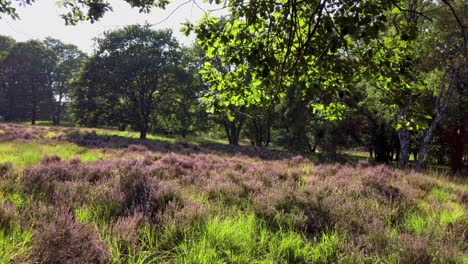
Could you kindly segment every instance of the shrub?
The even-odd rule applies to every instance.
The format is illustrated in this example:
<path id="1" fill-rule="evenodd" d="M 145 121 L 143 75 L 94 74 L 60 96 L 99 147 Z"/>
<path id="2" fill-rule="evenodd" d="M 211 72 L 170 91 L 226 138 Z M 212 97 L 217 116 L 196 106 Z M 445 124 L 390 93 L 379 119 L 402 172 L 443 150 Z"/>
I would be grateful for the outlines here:
<path id="1" fill-rule="evenodd" d="M 52 163 L 56 163 L 61 161 L 61 158 L 59 156 L 55 155 L 49 156 L 51 155 L 45 155 L 41 160 L 40 164 L 41 163 L 43 165 L 51 164 Z"/>
<path id="2" fill-rule="evenodd" d="M 146 216 L 155 221 L 164 211 L 167 204 L 172 201 L 177 202 L 181 202 L 181 197 L 176 185 L 175 182 L 168 182 L 162 181 L 151 175 L 149 169 L 141 164 L 142 163 L 132 161 L 122 168 L 119 183 L 119 189 L 123 196 L 122 202 L 122 206 L 120 210 L 120 214 L 132 214 L 136 212 L 141 212 Z"/>
<path id="3" fill-rule="evenodd" d="M 406 234 L 402 234 L 398 237 L 396 245 L 399 247 L 399 263 L 420 263 L 422 264 L 427 263 L 431 263 L 431 256 L 428 250 L 428 237 L 418 237 L 416 238 L 410 235 Z"/>
<path id="4" fill-rule="evenodd" d="M 9 175 L 13 170 L 13 165 L 11 163 L 7 162 L 8 163 L 0 163 L 0 179 L 8 177 Z"/>
<path id="5" fill-rule="evenodd" d="M 138 228 L 141 224 L 143 220 L 143 214 L 139 213 L 135 213 L 134 215 L 121 217 L 116 221 L 112 227 L 112 231 L 117 237 L 118 241 L 122 248 L 127 248 L 128 246 L 132 247 L 136 246 L 139 240 Z"/>
<path id="6" fill-rule="evenodd" d="M 63 211 L 54 214 L 54 218 L 38 224 L 33 233 L 33 252 L 32 256 L 33 260 L 42 263 L 106 263 L 108 256 L 108 249 L 107 245 L 100 241 L 95 229 L 91 224 L 79 223 L 74 219 L 72 214 Z"/>
<path id="7" fill-rule="evenodd" d="M 18 214 L 15 207 L 11 204 L 7 202 L 1 202 L 0 200 L 0 230 L 4 230 L 7 231 L 11 230 L 14 226 L 15 224 L 15 220 L 17 220 L 18 216 Z"/>

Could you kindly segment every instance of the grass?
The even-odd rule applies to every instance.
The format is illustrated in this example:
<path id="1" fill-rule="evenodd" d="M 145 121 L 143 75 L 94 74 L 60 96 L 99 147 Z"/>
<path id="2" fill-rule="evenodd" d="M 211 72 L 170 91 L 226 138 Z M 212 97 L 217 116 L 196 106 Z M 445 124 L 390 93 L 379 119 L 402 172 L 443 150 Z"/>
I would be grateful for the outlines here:
<path id="1" fill-rule="evenodd" d="M 445 188 L 436 187 L 430 190 L 427 197 L 429 199 L 423 201 L 418 204 L 418 209 L 412 212 L 408 212 L 403 223 L 403 228 L 418 235 L 426 233 L 432 233 L 436 234 L 442 230 L 449 228 L 449 226 L 455 223 L 463 223 L 468 226 L 468 214 L 464 206 L 456 202 L 451 201 L 449 197 L 451 193 L 446 186 Z M 438 202 L 438 208 L 433 208 L 433 202 L 431 205 L 431 198 Z"/>
<path id="2" fill-rule="evenodd" d="M 275 231 L 269 229 L 264 222 L 253 214 L 240 214 L 235 216 L 225 217 L 218 216 L 210 220 L 199 227 L 192 230 L 187 233 L 182 244 L 177 246 L 175 263 L 289 263 L 326 263 L 331 261 L 336 257 L 338 245 L 340 241 L 336 232 L 324 233 L 321 238 L 317 243 L 311 244 L 303 235 L 292 230 L 282 229 Z"/>
<path id="3" fill-rule="evenodd" d="M 446 225 L 452 224 L 459 221 L 464 221 L 468 226 L 468 216 L 465 211 L 462 205 L 452 202 L 448 202 L 447 204 L 449 208 L 443 210 L 441 214 L 440 215 L 440 222 L 441 224 Z"/>
<path id="4" fill-rule="evenodd" d="M 413 213 L 408 215 L 405 219 L 403 226 L 408 230 L 412 232 L 417 235 L 420 235 L 427 230 L 430 224 L 429 221 L 431 220 L 426 216 L 424 216 L 417 213 Z"/>
<path id="5" fill-rule="evenodd" d="M 12 230 L 7 232 L 0 229 L 0 263 L 11 263 L 15 260 L 18 261 L 17 258 L 27 254 L 30 248 L 29 243 L 32 238 L 32 233 L 27 230 L 22 230 L 17 227 Z"/>
<path id="6" fill-rule="evenodd" d="M 183 137 L 179 135 L 160 135 L 148 133 L 147 136 L 147 140 L 151 141 L 160 142 L 164 142 L 173 144 L 179 142 L 186 142 L 194 144 L 210 143 L 223 144 L 227 144 L 228 142 L 222 139 L 214 139 L 202 136 L 189 136 Z M 91 129 L 95 131 L 98 136 L 117 136 L 128 139 L 139 139 L 139 132 L 129 131 L 120 131 L 108 129 Z"/>
<path id="7" fill-rule="evenodd" d="M 49 120 L 37 120 L 35 123 L 36 126 L 53 126 L 53 122 Z M 75 123 L 70 121 L 61 121 L 60 123 L 60 127 L 75 127 Z M 31 122 L 29 121 L 24 121 L 26 122 L 21 122 L 21 124 L 27 125 L 31 125 Z"/>
<path id="8" fill-rule="evenodd" d="M 93 162 L 103 158 L 104 154 L 97 150 L 93 150 L 77 146 L 73 144 L 61 143 L 47 144 L 23 142 L 16 142 L 14 143 L 0 143 L 0 162 L 9 162 L 20 168 L 33 164 L 39 163 L 42 158 L 47 155 L 55 155 L 63 159 L 69 159 L 74 157 L 78 157 L 85 162 Z"/>

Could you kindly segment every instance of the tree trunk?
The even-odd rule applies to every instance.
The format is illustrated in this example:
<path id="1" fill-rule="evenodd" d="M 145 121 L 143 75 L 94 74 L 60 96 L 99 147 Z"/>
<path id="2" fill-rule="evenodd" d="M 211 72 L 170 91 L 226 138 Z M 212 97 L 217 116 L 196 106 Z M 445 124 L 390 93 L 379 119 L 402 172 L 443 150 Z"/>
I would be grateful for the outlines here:
<path id="1" fill-rule="evenodd" d="M 224 126 L 225 132 L 229 142 L 229 144 L 233 144 L 232 143 L 231 141 L 232 141 L 229 127 L 227 123 L 225 123 Z"/>
<path id="2" fill-rule="evenodd" d="M 56 125 L 60 125 L 61 117 L 61 104 L 60 102 L 57 109 L 56 120 Z"/>
<path id="3" fill-rule="evenodd" d="M 140 130 L 140 138 L 141 140 L 145 140 L 147 135 L 147 131 L 146 127 L 142 127 Z"/>
<path id="4" fill-rule="evenodd" d="M 62 97 L 60 94 L 57 104 L 57 108 L 55 113 L 55 117 L 53 121 L 53 124 L 56 125 L 60 125 L 61 108 L 62 104 L 61 106 Z"/>
<path id="5" fill-rule="evenodd" d="M 31 124 L 34 125 L 36 124 L 37 107 L 37 103 L 35 101 L 33 104 L 31 116 Z"/>
<path id="6" fill-rule="evenodd" d="M 144 118 L 145 120 L 144 119 L 143 123 L 140 128 L 140 140 L 146 140 L 147 136 L 147 132 L 149 128 L 148 122 L 149 124 L 149 118 Z"/>
<path id="7" fill-rule="evenodd" d="M 225 124 L 225 131 L 230 145 L 236 145 L 236 147 L 239 143 L 239 140 L 236 126 L 234 122 L 230 122 L 227 124 Z"/>
<path id="8" fill-rule="evenodd" d="M 442 79 L 440 87 L 438 96 L 437 96 L 435 108 L 436 108 L 436 116 L 426 132 L 424 139 L 418 154 L 415 170 L 419 172 L 421 171 L 424 160 L 427 150 L 427 148 L 431 140 L 433 132 L 438 124 L 442 119 L 445 112 L 447 108 L 452 92 L 458 84 L 457 73 L 455 69 L 451 69 L 451 76 L 450 83 L 447 89 L 443 104 L 441 106 L 440 102 L 445 90 L 445 74 Z"/>
<path id="9" fill-rule="evenodd" d="M 420 172 L 421 171 L 427 149 L 428 146 L 432 138 L 433 131 L 434 131 L 437 125 L 440 121 L 441 120 L 440 115 L 437 115 L 433 122 L 431 124 L 426 132 L 421 146 L 419 152 L 417 156 L 417 161 L 415 167 L 415 171 Z"/>
<path id="10" fill-rule="evenodd" d="M 225 131 L 230 145 L 239 145 L 240 134 L 243 123 L 243 122 L 242 118 L 236 125 L 236 121 L 230 121 L 224 124 Z"/>
<path id="11" fill-rule="evenodd" d="M 400 146 L 399 163 L 400 167 L 404 168 L 407 166 L 409 158 L 409 151 L 410 139 L 409 130 L 404 127 L 399 130 L 398 129 L 398 134 L 400 142 Z"/>
<path id="12" fill-rule="evenodd" d="M 265 147 L 268 147 L 270 143 L 271 139 L 271 130 L 270 125 L 268 125 L 267 132 L 267 138 L 265 143 Z"/>

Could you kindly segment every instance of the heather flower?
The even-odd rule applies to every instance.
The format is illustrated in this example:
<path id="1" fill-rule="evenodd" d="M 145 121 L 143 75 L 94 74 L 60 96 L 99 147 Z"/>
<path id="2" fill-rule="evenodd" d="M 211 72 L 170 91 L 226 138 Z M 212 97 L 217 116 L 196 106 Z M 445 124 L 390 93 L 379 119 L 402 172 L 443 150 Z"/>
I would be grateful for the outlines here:
<path id="1" fill-rule="evenodd" d="M 40 164 L 45 165 L 52 163 L 56 163 L 61 161 L 61 158 L 60 157 L 55 155 L 49 156 L 50 155 L 45 155 L 41 160 Z"/>
<path id="2" fill-rule="evenodd" d="M 172 201 L 180 201 L 180 195 L 176 184 L 170 184 L 175 182 L 173 181 L 167 182 L 161 181 L 157 178 L 152 176 L 148 167 L 142 166 L 137 163 L 132 166 L 127 166 L 123 169 L 119 184 L 119 189 L 122 194 L 122 207 L 120 211 L 127 214 L 137 212 L 141 212 L 152 219 L 156 219 L 158 214 L 164 211 L 167 204 Z"/>
<path id="3" fill-rule="evenodd" d="M 137 245 L 139 239 L 138 234 L 138 227 L 142 224 L 143 220 L 143 214 L 137 211 L 135 214 L 127 216 L 119 217 L 117 221 L 113 224 L 112 230 L 116 235 L 118 239 L 121 243 L 128 244 L 133 246 Z"/>
<path id="4" fill-rule="evenodd" d="M 291 165 L 295 165 L 303 163 L 307 163 L 311 161 L 310 160 L 300 155 L 299 155 L 292 157 L 289 161 Z"/>
<path id="5" fill-rule="evenodd" d="M 165 211 L 161 216 L 161 222 L 168 226 L 175 224 L 178 228 L 182 229 L 187 228 L 201 222 L 207 218 L 209 212 L 206 205 L 195 201 L 191 199 L 188 199 L 183 202 L 183 204 L 172 201 L 168 203 Z"/>
<path id="6" fill-rule="evenodd" d="M 418 237 L 416 238 L 408 234 L 403 233 L 399 236 L 395 244 L 398 245 L 399 254 L 400 260 L 399 258 L 400 263 L 431 263 L 431 256 L 428 250 L 428 237 Z"/>
<path id="7" fill-rule="evenodd" d="M 35 262 L 44 263 L 106 263 L 109 256 L 107 245 L 100 241 L 96 230 L 92 225 L 84 223 L 78 223 L 70 212 L 63 211 L 54 214 L 54 219 L 46 220 L 37 224 L 33 233 L 33 241 L 32 246 L 33 252 L 32 257 Z"/>

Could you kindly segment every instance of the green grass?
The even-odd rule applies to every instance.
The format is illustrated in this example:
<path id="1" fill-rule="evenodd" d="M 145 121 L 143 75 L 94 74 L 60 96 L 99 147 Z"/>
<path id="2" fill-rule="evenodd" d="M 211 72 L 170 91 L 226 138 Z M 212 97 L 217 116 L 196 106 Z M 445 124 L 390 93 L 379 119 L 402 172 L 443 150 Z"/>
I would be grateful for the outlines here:
<path id="1" fill-rule="evenodd" d="M 35 122 L 36 127 L 37 126 L 53 126 L 53 122 L 49 120 L 39 120 Z M 59 126 L 64 127 L 75 127 L 75 126 L 74 122 L 68 121 L 61 121 Z M 31 125 L 31 122 L 29 121 L 23 121 L 25 122 L 21 122 L 21 124 L 27 125 Z"/>
<path id="2" fill-rule="evenodd" d="M 193 144 L 209 143 L 224 144 L 229 143 L 225 140 L 219 139 L 212 139 L 207 137 L 199 136 L 186 136 L 185 138 L 179 135 L 173 135 L 169 136 L 152 134 L 148 133 L 147 136 L 147 140 L 151 141 L 160 142 L 164 142 L 173 144 L 179 142 L 185 142 Z M 123 138 L 132 139 L 139 139 L 139 132 L 129 131 L 121 131 L 106 129 L 93 129 L 98 136 L 118 136 Z"/>
<path id="3" fill-rule="evenodd" d="M 424 233 L 431 233 L 435 234 L 452 224 L 463 221 L 468 223 L 468 215 L 464 206 L 450 200 L 449 196 L 451 193 L 450 188 L 445 188 L 437 187 L 428 192 L 427 201 L 421 201 L 417 207 L 418 209 L 413 212 L 408 212 L 403 222 L 403 228 L 417 235 L 420 235 Z"/>
<path id="4" fill-rule="evenodd" d="M 3 199 L 13 204 L 17 209 L 17 210 L 21 210 L 25 207 L 27 206 L 28 200 L 24 196 L 17 192 L 11 193 L 6 194 L 5 197 L 2 197 L 3 194 L 0 191 L 0 203 L 2 199 Z"/>
<path id="5" fill-rule="evenodd" d="M 428 228 L 430 224 L 430 219 L 426 216 L 422 216 L 418 213 L 414 213 L 407 215 L 407 216 L 404 221 L 404 227 L 408 230 L 416 234 L 417 235 L 419 235 L 425 232 Z"/>
<path id="6" fill-rule="evenodd" d="M 331 261 L 336 254 L 338 246 L 339 240 L 338 236 L 336 232 L 324 233 L 318 243 L 312 244 L 302 235 L 291 230 L 285 230 L 273 231 L 267 228 L 264 222 L 253 214 L 247 214 L 224 218 L 215 217 L 199 227 L 192 230 L 187 233 L 183 241 L 176 249 L 176 256 L 175 263 L 289 263 L 325 263 Z"/>
<path id="7" fill-rule="evenodd" d="M 465 221 L 468 225 L 468 216 L 465 212 L 463 206 L 457 203 L 452 202 L 448 202 L 447 204 L 449 208 L 448 209 L 444 209 L 440 215 L 440 216 L 439 220 L 441 224 L 446 225 L 452 224 L 459 221 Z"/>
<path id="8" fill-rule="evenodd" d="M 429 195 L 435 198 L 438 202 L 442 203 L 446 203 L 449 201 L 449 197 L 450 193 L 441 188 L 433 188 L 429 193 Z"/>
<path id="9" fill-rule="evenodd" d="M 93 162 L 103 157 L 103 153 L 97 150 L 93 150 L 85 148 L 72 144 L 53 144 L 31 143 L 16 142 L 14 143 L 0 143 L 0 162 L 11 162 L 16 167 L 25 167 L 25 166 L 38 163 L 45 155 L 56 155 L 63 159 L 69 159 L 74 157 L 78 157 L 85 162 Z"/>
<path id="10" fill-rule="evenodd" d="M 15 228 L 7 232 L 0 230 L 0 263 L 11 263 L 19 256 L 23 256 L 29 249 L 29 243 L 32 238 L 32 233 L 27 230 L 22 230 L 19 228 Z"/>

